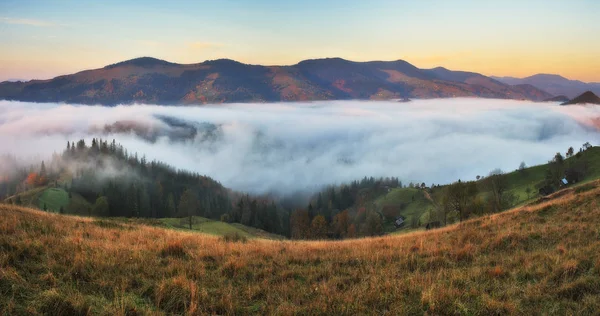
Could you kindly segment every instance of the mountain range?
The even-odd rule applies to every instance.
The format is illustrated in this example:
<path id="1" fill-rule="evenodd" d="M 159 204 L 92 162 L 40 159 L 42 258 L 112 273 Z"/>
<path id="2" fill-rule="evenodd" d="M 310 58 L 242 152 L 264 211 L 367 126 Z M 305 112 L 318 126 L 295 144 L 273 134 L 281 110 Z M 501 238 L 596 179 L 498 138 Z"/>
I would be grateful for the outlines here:
<path id="1" fill-rule="evenodd" d="M 593 92 L 596 94 L 600 94 L 600 83 L 588 83 L 577 80 L 570 80 L 559 75 L 551 74 L 537 74 L 526 78 L 504 77 L 491 77 L 491 78 L 509 85 L 515 85 L 528 84 L 545 91 L 556 96 L 564 95 L 570 99 L 572 99 L 587 91 Z"/>
<path id="2" fill-rule="evenodd" d="M 420 69 L 403 60 L 389 61 L 355 62 L 337 58 L 306 60 L 291 66 L 272 66 L 250 65 L 226 59 L 212 60 L 194 64 L 179 64 L 148 57 L 142 57 L 106 66 L 100 69 L 88 70 L 47 80 L 33 80 L 25 82 L 0 82 L 0 99 L 39 102 L 60 102 L 110 105 L 140 103 L 167 104 L 190 104 L 327 100 L 359 99 L 368 100 L 419 98 L 473 97 L 519 99 L 542 101 L 555 96 L 530 84 L 508 84 L 477 73 L 449 70 L 441 67 L 430 69 Z"/>

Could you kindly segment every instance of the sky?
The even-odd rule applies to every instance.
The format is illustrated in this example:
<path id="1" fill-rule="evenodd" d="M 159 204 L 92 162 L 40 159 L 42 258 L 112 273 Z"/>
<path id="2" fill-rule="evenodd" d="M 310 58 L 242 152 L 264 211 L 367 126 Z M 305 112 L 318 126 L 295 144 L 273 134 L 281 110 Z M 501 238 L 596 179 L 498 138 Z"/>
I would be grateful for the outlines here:
<path id="1" fill-rule="evenodd" d="M 196 63 L 211 59 L 228 58 L 251 64 L 290 65 L 309 58 L 339 57 L 356 61 L 403 59 L 421 68 L 445 67 L 450 69 L 480 72 L 487 75 L 524 77 L 538 73 L 553 73 L 588 82 L 600 82 L 600 22 L 600 0 L 531 0 L 527 1 L 431 0 L 326 0 L 283 1 L 279 0 L 161 1 L 140 1 L 20 0 L 0 0 L 0 80 L 17 79 L 42 79 L 94 68 L 137 57 L 150 56 L 178 63 Z"/>

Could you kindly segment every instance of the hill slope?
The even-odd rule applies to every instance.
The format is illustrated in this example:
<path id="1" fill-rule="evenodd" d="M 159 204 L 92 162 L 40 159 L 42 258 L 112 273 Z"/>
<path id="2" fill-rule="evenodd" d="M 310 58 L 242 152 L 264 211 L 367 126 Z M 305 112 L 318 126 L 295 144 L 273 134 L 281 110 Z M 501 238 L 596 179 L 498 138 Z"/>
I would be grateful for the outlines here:
<path id="1" fill-rule="evenodd" d="M 575 98 L 568 101 L 562 104 L 562 105 L 583 104 L 600 104 L 600 99 L 597 95 L 590 91 L 586 91 L 586 92 L 580 95 Z"/>
<path id="2" fill-rule="evenodd" d="M 386 62 L 354 62 L 338 58 L 307 60 L 292 66 L 265 66 L 244 64 L 231 60 L 223 59 L 194 64 L 178 64 L 148 57 L 143 57 L 110 65 L 100 69 L 88 70 L 47 80 L 34 80 L 26 82 L 0 82 L 0 99 L 41 102 L 61 102 L 112 105 L 124 103 L 185 104 L 225 103 L 230 102 L 259 102 L 352 99 L 388 99 L 414 97 L 423 98 L 464 97 L 471 96 L 496 98 L 543 100 L 553 96 L 532 86 L 511 86 L 479 74 L 448 70 L 443 68 L 427 70 L 420 69 L 402 60 Z"/>
<path id="3" fill-rule="evenodd" d="M 542 101 L 546 102 L 565 102 L 569 101 L 569 98 L 567 96 L 563 95 L 560 95 L 553 97 Z"/>
<path id="4" fill-rule="evenodd" d="M 558 192 L 548 201 L 433 231 L 397 236 L 333 242 L 287 242 L 252 240 L 245 243 L 230 243 L 216 237 L 174 231 L 134 224 L 105 225 L 93 219 L 56 215 L 0 204 L 0 309 L 3 314 L 53 313 L 58 314 L 130 314 L 135 313 L 218 314 L 334 314 L 347 315 L 376 313 L 405 314 L 592 314 L 600 309 L 600 211 L 596 201 L 600 189 L 597 183 Z"/>
<path id="5" fill-rule="evenodd" d="M 556 96 L 560 95 L 564 95 L 570 98 L 574 98 L 584 92 L 589 90 L 595 92 L 596 94 L 600 94 L 600 83 L 588 83 L 577 80 L 570 80 L 559 75 L 547 74 L 538 74 L 524 78 L 504 77 L 491 77 L 491 78 L 510 85 L 529 84 Z"/>

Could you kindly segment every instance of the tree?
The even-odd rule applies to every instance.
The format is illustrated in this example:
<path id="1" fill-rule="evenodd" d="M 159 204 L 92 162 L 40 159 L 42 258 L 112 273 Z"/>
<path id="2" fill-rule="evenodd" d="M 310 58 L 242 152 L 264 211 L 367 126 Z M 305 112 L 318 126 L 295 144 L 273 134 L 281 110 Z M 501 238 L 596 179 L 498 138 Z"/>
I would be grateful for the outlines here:
<path id="1" fill-rule="evenodd" d="M 348 228 L 347 238 L 353 238 L 357 236 L 356 226 L 355 224 L 351 224 Z"/>
<path id="2" fill-rule="evenodd" d="M 560 154 L 562 153 L 557 152 L 555 156 L 554 157 L 553 162 L 558 163 L 556 164 L 561 164 L 561 166 L 564 162 L 564 157 Z"/>
<path id="3" fill-rule="evenodd" d="M 47 211 L 47 207 L 46 203 L 44 203 L 43 210 L 43 211 Z"/>
<path id="4" fill-rule="evenodd" d="M 61 206 L 59 209 L 59 214 L 64 214 L 64 208 Z"/>
<path id="5" fill-rule="evenodd" d="M 309 216 L 308 211 L 303 209 L 299 209 L 292 212 L 290 219 L 290 223 L 291 237 L 294 239 L 304 239 L 309 238 L 310 232 L 310 228 L 311 224 Z"/>
<path id="6" fill-rule="evenodd" d="M 486 184 L 488 188 L 492 193 L 491 202 L 493 212 L 499 212 L 506 208 L 510 207 L 512 203 L 510 196 L 511 195 L 507 195 L 508 187 L 509 183 L 506 177 L 500 169 L 494 169 L 489 175 L 486 179 Z"/>
<path id="7" fill-rule="evenodd" d="M 230 216 L 229 214 L 222 214 L 220 218 L 221 223 L 222 222 L 229 223 L 231 221 Z"/>
<path id="8" fill-rule="evenodd" d="M 82 139 L 77 142 L 77 150 L 80 151 L 81 151 L 86 148 L 85 140 Z"/>
<path id="9" fill-rule="evenodd" d="M 46 177 L 47 175 L 47 173 L 44 161 L 41 162 L 40 172 L 39 176 L 42 177 Z"/>
<path id="10" fill-rule="evenodd" d="M 93 206 L 93 214 L 97 216 L 109 216 L 109 202 L 107 197 L 103 196 L 97 198 L 94 205 Z"/>
<path id="11" fill-rule="evenodd" d="M 37 186 L 39 182 L 38 179 L 38 174 L 34 172 L 30 172 L 32 173 L 29 173 L 26 179 L 26 183 L 30 186 L 33 187 Z"/>
<path id="12" fill-rule="evenodd" d="M 176 216 L 176 209 L 175 202 L 174 198 L 173 193 L 169 193 L 167 200 L 167 208 L 166 206 L 167 213 L 166 215 L 167 217 Z"/>
<path id="13" fill-rule="evenodd" d="M 179 206 L 179 211 L 180 217 L 188 217 L 189 230 L 192 230 L 193 218 L 195 212 L 198 207 L 198 199 L 196 195 L 190 189 L 186 189 L 183 193 L 180 199 Z"/>
<path id="14" fill-rule="evenodd" d="M 324 216 L 322 215 L 318 215 L 313 218 L 313 219 L 311 223 L 311 232 L 312 238 L 317 239 L 323 239 L 327 237 L 327 223 Z"/>
<path id="15" fill-rule="evenodd" d="M 461 222 L 468 217 L 473 210 L 473 201 L 478 192 L 477 187 L 475 182 L 462 182 L 460 180 L 448 186 L 443 203 L 444 205 L 444 213 L 445 223 L 447 220 L 447 214 L 454 211 L 458 213 Z"/>
<path id="16" fill-rule="evenodd" d="M 403 206 L 401 205 L 386 205 L 382 207 L 382 212 L 385 218 L 389 221 L 393 221 L 396 219 L 400 212 Z"/>
<path id="17" fill-rule="evenodd" d="M 318 196 L 316 206 L 317 211 L 320 212 L 321 212 L 324 206 L 323 203 L 322 193 L 319 193 Z"/>
<path id="18" fill-rule="evenodd" d="M 560 153 L 556 153 L 553 159 L 549 162 L 548 167 L 546 174 L 544 187 L 548 188 L 550 192 L 551 191 L 555 191 L 560 184 L 561 180 L 565 177 L 565 172 L 564 159 Z"/>
<path id="19" fill-rule="evenodd" d="M 367 214 L 365 225 L 365 234 L 369 236 L 374 236 L 379 235 L 383 232 L 383 228 L 381 216 L 376 212 L 372 211 Z"/>
<path id="20" fill-rule="evenodd" d="M 411 228 L 418 228 L 420 224 L 420 218 L 417 216 L 412 216 L 411 219 Z"/>
<path id="21" fill-rule="evenodd" d="M 530 196 L 531 198 L 532 188 L 528 186 L 525 190 L 525 191 L 529 200 Z"/>
<path id="22" fill-rule="evenodd" d="M 344 210 L 334 216 L 334 219 L 332 224 L 334 233 L 338 237 L 343 238 L 347 237 L 350 223 L 350 219 L 348 210 Z"/>
<path id="23" fill-rule="evenodd" d="M 572 157 L 574 155 L 574 151 L 573 147 L 569 147 L 567 152 L 566 155 L 567 158 Z"/>
<path id="24" fill-rule="evenodd" d="M 588 142 L 587 142 L 582 145 L 584 150 L 587 150 L 593 146 Z"/>
<path id="25" fill-rule="evenodd" d="M 525 174 L 525 170 L 527 166 L 526 165 L 524 161 L 522 161 L 519 166 L 518 171 L 523 174 L 524 172 Z"/>

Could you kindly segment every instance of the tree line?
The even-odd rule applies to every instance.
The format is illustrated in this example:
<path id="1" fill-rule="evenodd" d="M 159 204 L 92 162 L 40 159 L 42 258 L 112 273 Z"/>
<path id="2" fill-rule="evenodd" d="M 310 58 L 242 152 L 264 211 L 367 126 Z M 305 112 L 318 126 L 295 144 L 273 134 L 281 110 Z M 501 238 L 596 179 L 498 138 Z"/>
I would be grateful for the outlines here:
<path id="1" fill-rule="evenodd" d="M 199 216 L 231 223 L 238 223 L 296 239 L 339 239 L 384 234 L 384 226 L 393 223 L 406 205 L 391 205 L 377 206 L 373 201 L 396 188 L 414 188 L 426 193 L 434 207 L 426 216 L 426 222 L 420 222 L 418 218 L 411 218 L 410 227 L 417 227 L 433 222 L 444 225 L 489 213 L 496 213 L 513 207 L 518 198 L 510 189 L 511 179 L 498 168 L 485 177 L 478 176 L 476 181 L 457 181 L 448 185 L 432 185 L 428 187 L 423 183 L 404 184 L 396 177 L 378 178 L 368 177 L 345 184 L 326 187 L 312 196 L 304 208 L 292 205 L 282 206 L 282 202 L 267 196 L 253 196 L 229 190 L 210 177 L 187 171 L 177 169 L 167 164 L 156 161 L 149 161 L 143 156 L 129 152 L 119 143 L 93 138 L 89 147 L 83 139 L 76 142 L 68 142 L 63 154 L 55 154 L 50 162 L 26 168 L 17 168 L 18 163 L 14 157 L 2 156 L 2 163 L 13 171 L 10 176 L 5 175 L 0 178 L 0 195 L 11 196 L 10 203 L 22 204 L 20 193 L 36 187 L 52 186 L 65 188 L 70 197 L 77 195 L 88 201 L 90 206 L 77 212 L 94 216 L 156 218 L 177 217 L 191 229 L 194 224 L 194 217 Z M 543 181 L 526 188 L 528 198 L 536 191 L 543 195 L 553 192 L 561 187 L 565 181 L 570 184 L 581 181 L 585 176 L 589 167 L 589 161 L 583 158 L 583 152 L 592 146 L 588 142 L 576 153 L 572 147 L 567 150 L 565 156 L 558 152 L 548 163 Z M 528 170 L 523 162 L 517 170 L 520 176 L 525 177 Z"/>

